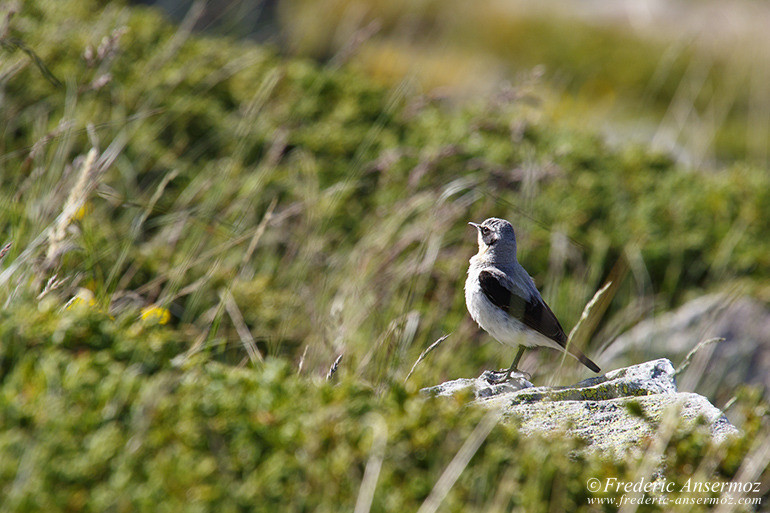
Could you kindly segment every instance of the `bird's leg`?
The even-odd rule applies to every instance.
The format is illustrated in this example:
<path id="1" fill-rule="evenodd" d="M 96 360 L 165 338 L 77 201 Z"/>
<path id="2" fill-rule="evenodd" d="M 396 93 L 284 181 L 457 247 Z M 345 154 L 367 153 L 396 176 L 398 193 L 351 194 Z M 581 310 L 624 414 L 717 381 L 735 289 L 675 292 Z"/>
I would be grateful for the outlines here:
<path id="1" fill-rule="evenodd" d="M 493 384 L 497 384 L 502 383 L 508 380 L 513 372 L 516 371 L 518 372 L 517 366 L 526 348 L 524 345 L 519 345 L 518 351 L 510 367 L 502 378 L 498 380 L 490 381 Z"/>

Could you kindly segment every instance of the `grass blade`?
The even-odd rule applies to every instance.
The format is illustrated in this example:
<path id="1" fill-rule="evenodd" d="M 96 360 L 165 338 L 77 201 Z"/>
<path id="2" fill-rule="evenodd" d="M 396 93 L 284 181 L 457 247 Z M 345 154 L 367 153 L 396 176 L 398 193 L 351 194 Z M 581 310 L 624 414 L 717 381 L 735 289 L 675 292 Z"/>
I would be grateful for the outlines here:
<path id="1" fill-rule="evenodd" d="M 417 365 L 431 352 L 435 349 L 447 338 L 452 334 L 444 335 L 438 339 L 427 348 L 421 353 L 404 380 L 405 384 L 414 371 Z"/>

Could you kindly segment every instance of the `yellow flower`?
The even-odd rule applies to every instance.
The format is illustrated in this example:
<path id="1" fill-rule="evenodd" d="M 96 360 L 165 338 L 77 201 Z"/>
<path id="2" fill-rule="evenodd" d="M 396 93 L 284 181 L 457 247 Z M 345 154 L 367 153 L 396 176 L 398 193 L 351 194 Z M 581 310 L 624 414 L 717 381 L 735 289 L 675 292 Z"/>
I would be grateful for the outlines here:
<path id="1" fill-rule="evenodd" d="M 168 309 L 155 305 L 151 305 L 142 309 L 141 314 L 141 319 L 150 323 L 156 323 L 162 325 L 167 323 L 170 319 L 171 314 Z"/>
<path id="2" fill-rule="evenodd" d="M 84 288 L 79 288 L 76 294 L 66 303 L 65 308 L 66 310 L 70 310 L 74 308 L 90 307 L 96 305 L 94 294 L 91 290 Z"/>
<path id="3" fill-rule="evenodd" d="M 93 211 L 93 207 L 90 202 L 86 202 L 81 206 L 80 206 L 73 216 L 73 219 L 78 220 L 82 220 L 85 216 Z"/>

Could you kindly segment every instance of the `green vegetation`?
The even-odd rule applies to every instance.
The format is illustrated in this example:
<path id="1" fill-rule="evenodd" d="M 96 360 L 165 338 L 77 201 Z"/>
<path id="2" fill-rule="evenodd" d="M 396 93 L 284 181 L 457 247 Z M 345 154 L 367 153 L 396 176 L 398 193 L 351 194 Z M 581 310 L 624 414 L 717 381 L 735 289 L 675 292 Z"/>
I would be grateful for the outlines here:
<path id="1" fill-rule="evenodd" d="M 17 316 L 0 316 L 3 367 L 0 394 L 0 479 L 3 511 L 327 511 L 350 510 L 363 494 L 366 471 L 380 465 L 371 511 L 416 511 L 456 453 L 482 422 L 484 410 L 466 407 L 463 400 L 426 398 L 396 384 L 379 394 L 349 378 L 336 385 L 300 377 L 289 363 L 271 358 L 254 368 L 238 368 L 196 357 L 177 369 L 157 363 L 179 349 L 162 327 L 139 325 L 82 307 L 71 308 L 66 314 L 51 312 L 46 304 L 40 311 L 16 309 Z M 598 511 L 588 505 L 587 479 L 638 481 L 634 471 L 646 460 L 637 456 L 619 462 L 577 452 L 579 441 L 521 438 L 513 425 L 496 424 L 442 503 L 442 511 L 548 511 L 557 505 L 571 511 Z M 743 415 L 746 435 L 714 453 L 705 430 L 675 436 L 663 450 L 669 466 L 664 476 L 681 488 L 689 476 L 715 483 L 734 476 L 746 454 L 758 450 L 754 439 L 768 410 L 758 405 L 758 397 L 742 396 L 736 413 Z M 594 496 L 619 498 L 624 493 L 614 490 Z M 670 500 L 694 495 L 671 493 Z"/>
<path id="2" fill-rule="evenodd" d="M 399 83 L 406 76 L 415 77 L 426 86 L 478 94 L 502 76 L 525 73 L 536 66 L 548 79 L 541 89 L 552 92 L 548 109 L 578 129 L 590 124 L 605 130 L 612 138 L 638 137 L 639 131 L 653 139 L 653 145 L 699 167 L 742 158 L 767 165 L 770 145 L 770 104 L 761 84 L 767 83 L 768 41 L 766 27 L 770 19 L 770 12 L 765 5 L 737 0 L 723 2 L 684 0 L 655 4 L 615 4 L 604 6 L 589 3 L 480 0 L 472 3 L 461 0 L 393 0 L 385 3 L 373 0 L 286 0 L 279 2 L 281 26 L 289 47 L 297 54 L 330 59 L 346 58 L 384 83 Z M 362 47 L 350 57 L 350 45 Z"/>
<path id="3" fill-rule="evenodd" d="M 767 299 L 770 268 L 770 178 L 763 169 L 739 163 L 714 173 L 697 173 L 642 147 L 609 148 L 599 136 L 554 122 L 537 103 L 538 79 L 529 79 L 482 101 L 458 103 L 424 96 L 406 86 L 390 90 L 349 69 L 283 58 L 252 44 L 190 34 L 147 9 L 93 0 L 26 1 L 3 14 L 0 29 L 0 223 L 4 250 L 0 266 L 0 509 L 10 511 L 190 510 L 348 511 L 367 494 L 365 473 L 382 458 L 371 511 L 417 510 L 484 413 L 451 401 L 425 400 L 415 389 L 447 377 L 468 376 L 499 364 L 502 353 L 469 324 L 461 291 L 474 240 L 465 223 L 497 214 L 517 224 L 521 258 L 566 326 L 572 327 L 587 302 L 610 274 L 620 281 L 608 316 L 622 320 L 639 311 L 638 298 L 655 298 L 662 309 L 709 289 L 739 286 Z M 636 459 L 615 463 L 573 452 L 579 442 L 522 439 L 511 426 L 495 426 L 441 505 L 451 511 L 587 509 L 587 478 L 633 477 L 641 464 Z M 717 451 L 699 431 L 675 436 L 665 449 L 667 479 L 679 481 L 697 471 L 711 479 L 733 479 L 755 440 L 768 440 L 761 423 L 767 407 L 756 394 L 745 392 L 733 407 L 747 436 Z M 453 334 L 402 384 L 419 352 L 448 331 Z M 557 363 L 543 353 L 538 375 L 553 372 Z M 322 379 L 339 354 L 344 356 L 332 381 Z"/>

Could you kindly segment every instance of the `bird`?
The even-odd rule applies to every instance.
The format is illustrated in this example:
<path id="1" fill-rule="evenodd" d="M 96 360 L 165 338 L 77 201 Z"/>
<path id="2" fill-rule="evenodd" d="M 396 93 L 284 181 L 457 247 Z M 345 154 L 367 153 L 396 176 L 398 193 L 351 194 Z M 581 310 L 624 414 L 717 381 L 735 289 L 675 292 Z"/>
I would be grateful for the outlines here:
<path id="1" fill-rule="evenodd" d="M 568 344 L 567 336 L 555 315 L 543 299 L 529 274 L 519 263 L 516 256 L 517 247 L 514 229 L 510 221 L 492 217 L 479 224 L 473 222 L 467 223 L 476 228 L 479 250 L 470 260 L 465 287 L 466 306 L 474 321 L 501 344 L 518 347 L 518 351 L 510 367 L 502 378 L 492 382 L 499 383 L 507 381 L 513 372 L 518 372 L 517 366 L 525 350 L 537 346 L 544 346 L 567 352 L 594 372 L 599 373 L 601 369 L 576 347 Z"/>

